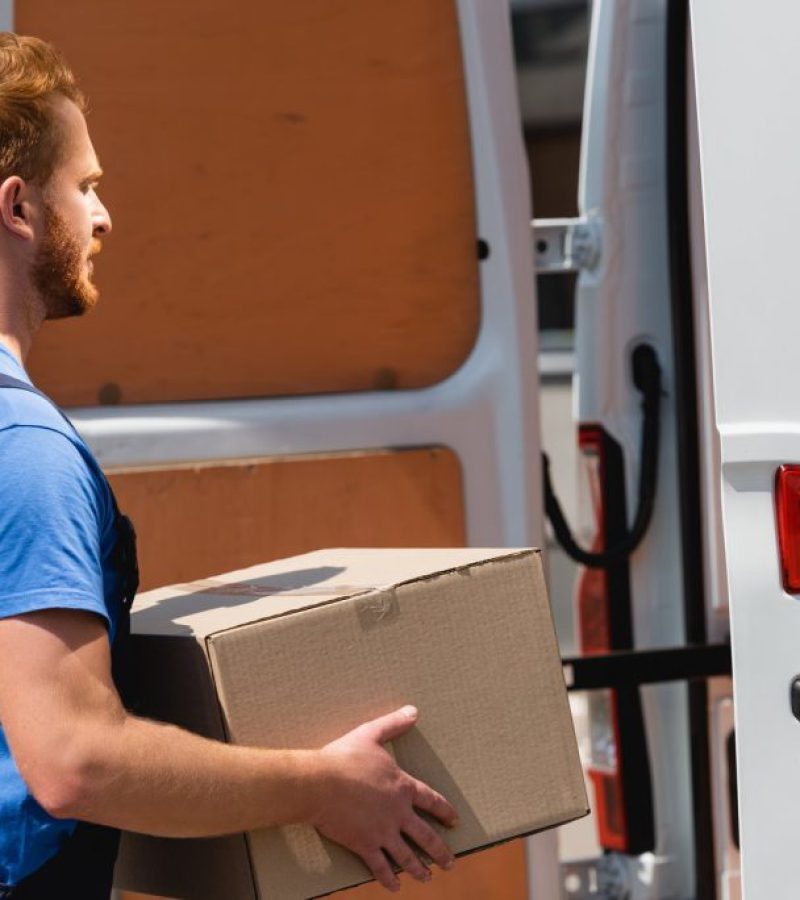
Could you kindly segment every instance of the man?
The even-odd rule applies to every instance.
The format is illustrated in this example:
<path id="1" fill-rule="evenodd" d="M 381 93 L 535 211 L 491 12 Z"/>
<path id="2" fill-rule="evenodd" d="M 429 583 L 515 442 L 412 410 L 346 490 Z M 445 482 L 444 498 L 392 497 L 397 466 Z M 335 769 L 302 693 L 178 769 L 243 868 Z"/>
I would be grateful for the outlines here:
<path id="1" fill-rule="evenodd" d="M 428 812 L 447 825 L 455 824 L 455 811 L 440 795 L 399 769 L 382 745 L 412 728 L 417 711 L 407 707 L 364 725 L 321 749 L 275 750 L 232 746 L 207 740 L 174 727 L 138 718 L 125 711 L 112 676 L 112 661 L 125 632 L 126 598 L 132 593 L 130 551 L 112 493 L 88 448 L 47 399 L 32 390 L 23 362 L 43 321 L 85 313 L 98 302 L 91 259 L 111 230 L 110 216 L 96 195 L 101 172 L 83 117 L 83 100 L 66 65 L 53 48 L 36 39 L 0 33 L 0 388 L 0 556 L 0 884 L 0 895 L 23 899 L 74 896 L 87 900 L 108 897 L 118 828 L 167 836 L 209 836 L 292 822 L 308 823 L 361 856 L 377 878 L 389 891 L 399 888 L 390 860 L 423 882 L 431 875 L 409 845 L 411 840 L 443 869 L 453 865 L 452 852 L 416 810 Z"/>

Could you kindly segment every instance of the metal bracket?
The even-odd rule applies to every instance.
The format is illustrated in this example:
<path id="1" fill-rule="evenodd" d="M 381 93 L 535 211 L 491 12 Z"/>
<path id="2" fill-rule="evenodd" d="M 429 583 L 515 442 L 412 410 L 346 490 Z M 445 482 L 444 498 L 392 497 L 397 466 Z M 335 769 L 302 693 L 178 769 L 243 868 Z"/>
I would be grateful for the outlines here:
<path id="1" fill-rule="evenodd" d="M 532 223 L 537 274 L 564 273 L 595 269 L 601 259 L 602 241 L 602 231 L 600 221 L 596 218 L 555 218 L 553 219 L 536 219 Z"/>
<path id="2" fill-rule="evenodd" d="M 560 867 L 563 889 L 562 894 L 569 900 L 590 900 L 590 898 L 597 898 L 599 894 L 599 885 L 597 859 L 585 859 L 562 862 Z"/>
<path id="3" fill-rule="evenodd" d="M 566 900 L 629 900 L 630 894 L 629 884 L 624 867 L 613 853 L 599 858 L 574 860 L 561 863 L 562 897 Z"/>
<path id="4" fill-rule="evenodd" d="M 712 645 L 689 645 L 680 647 L 651 650 L 618 651 L 606 654 L 564 658 L 562 662 L 566 684 L 569 691 L 581 691 L 674 681 L 690 680 L 732 675 L 731 647 L 727 644 Z"/>

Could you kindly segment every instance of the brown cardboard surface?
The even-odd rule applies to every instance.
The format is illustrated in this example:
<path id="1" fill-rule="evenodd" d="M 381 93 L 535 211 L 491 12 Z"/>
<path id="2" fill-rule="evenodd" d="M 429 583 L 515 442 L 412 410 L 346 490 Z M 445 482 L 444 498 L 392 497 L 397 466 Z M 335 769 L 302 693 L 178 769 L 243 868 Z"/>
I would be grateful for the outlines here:
<path id="1" fill-rule="evenodd" d="M 447 838 L 457 854 L 555 825 L 586 814 L 587 802 L 538 552 L 462 549 L 457 550 L 328 550 L 235 572 L 196 585 L 162 589 L 145 595 L 132 623 L 137 645 L 147 662 L 153 698 L 145 711 L 236 743 L 286 747 L 319 746 L 364 721 L 410 702 L 420 707 L 419 725 L 393 745 L 399 764 L 444 793 L 459 810 L 461 823 Z M 168 842 L 145 838 L 127 839 L 117 875 L 122 886 L 185 897 L 312 897 L 364 881 L 369 875 L 359 860 L 307 827 L 258 830 L 246 836 L 247 850 L 233 837 L 225 844 L 238 871 L 249 859 L 256 893 L 233 893 L 226 869 L 209 864 L 208 842 Z M 194 845 L 203 857 L 203 879 L 182 875 L 163 846 Z M 172 672 L 160 664 L 158 646 L 183 646 L 170 656 Z M 215 688 L 221 719 L 196 709 L 211 707 Z M 195 674 L 176 678 L 175 667 Z"/>
<path id="2" fill-rule="evenodd" d="M 153 590 L 136 598 L 136 634 L 181 636 L 190 633 L 199 639 L 265 618 L 273 618 L 308 607 L 426 577 L 461 566 L 484 561 L 494 556 L 507 556 L 510 551 L 467 548 L 449 549 L 414 548 L 410 549 L 349 549 L 323 550 L 234 571 L 215 577 Z"/>

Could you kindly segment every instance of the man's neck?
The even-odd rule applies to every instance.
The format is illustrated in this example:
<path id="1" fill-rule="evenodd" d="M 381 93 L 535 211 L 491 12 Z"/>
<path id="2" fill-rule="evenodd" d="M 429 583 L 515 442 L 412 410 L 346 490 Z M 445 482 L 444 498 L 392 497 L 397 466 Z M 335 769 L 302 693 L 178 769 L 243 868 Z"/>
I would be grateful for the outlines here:
<path id="1" fill-rule="evenodd" d="M 44 320 L 44 311 L 42 305 L 29 286 L 12 283 L 7 279 L 3 279 L 0 271 L 0 343 L 6 348 L 24 365 L 36 335 Z"/>
<path id="2" fill-rule="evenodd" d="M 13 335 L 0 334 L 0 345 L 9 351 L 17 360 L 22 365 L 24 365 L 25 355 L 19 342 Z"/>

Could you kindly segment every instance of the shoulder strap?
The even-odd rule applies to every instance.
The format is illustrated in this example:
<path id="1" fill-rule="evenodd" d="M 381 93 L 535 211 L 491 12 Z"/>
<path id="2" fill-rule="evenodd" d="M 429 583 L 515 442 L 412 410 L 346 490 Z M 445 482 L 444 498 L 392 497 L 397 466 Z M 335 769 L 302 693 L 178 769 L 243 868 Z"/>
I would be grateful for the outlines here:
<path id="1" fill-rule="evenodd" d="M 115 548 L 118 569 L 122 575 L 123 583 L 122 588 L 125 606 L 129 610 L 139 586 L 139 575 L 135 531 L 132 523 L 128 517 L 120 513 L 116 497 L 104 473 L 98 468 L 101 476 L 106 484 L 111 498 L 118 538 Z M 11 388 L 27 391 L 41 397 L 53 407 L 61 416 L 75 435 L 80 438 L 75 427 L 63 411 L 44 393 L 25 381 L 0 373 L 0 388 Z"/>
<path id="2" fill-rule="evenodd" d="M 44 393 L 32 385 L 24 381 L 5 374 L 0 373 L 0 388 L 12 388 L 27 391 L 39 396 L 47 402 L 52 408 L 56 410 L 59 414 L 69 426 L 71 430 L 77 434 L 75 427 L 63 411 Z"/>
<path id="3" fill-rule="evenodd" d="M 5 388 L 9 388 L 23 390 L 37 395 L 46 401 L 63 419 L 70 429 L 78 438 L 82 440 L 74 425 L 63 411 L 55 404 L 53 400 L 40 390 L 29 383 L 5 374 L 0 373 L 0 389 Z M 103 478 L 108 486 L 112 501 L 114 511 L 116 516 L 119 516 L 119 511 L 115 495 L 104 473 L 100 470 Z"/>

